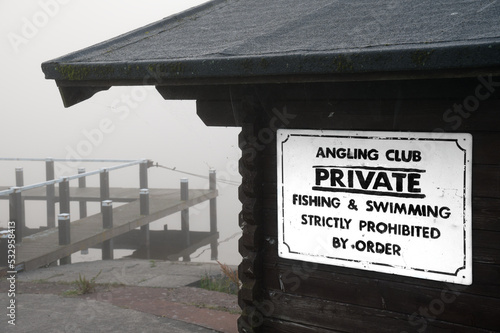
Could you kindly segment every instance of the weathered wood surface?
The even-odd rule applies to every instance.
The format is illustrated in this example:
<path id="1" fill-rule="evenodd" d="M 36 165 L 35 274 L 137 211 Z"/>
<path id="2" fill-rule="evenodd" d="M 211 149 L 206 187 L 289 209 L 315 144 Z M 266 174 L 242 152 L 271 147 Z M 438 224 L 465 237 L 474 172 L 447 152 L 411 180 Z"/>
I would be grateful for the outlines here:
<path id="1" fill-rule="evenodd" d="M 250 124 L 242 123 L 240 172 L 244 178 L 240 187 L 242 237 L 239 241 L 240 252 L 244 258 L 239 267 L 243 285 L 239 295 L 240 305 L 244 308 L 240 323 L 240 330 L 245 327 L 250 332 L 479 332 L 499 331 L 500 311 L 500 154 L 498 150 L 500 135 L 499 92 L 484 101 L 469 116 L 451 121 L 444 113 L 474 94 L 479 81 L 475 79 L 458 79 L 449 81 L 353 83 L 315 85 L 318 89 L 292 87 L 286 94 L 279 96 L 278 88 L 268 91 L 256 89 L 248 94 L 254 96 L 253 108 L 238 107 L 238 97 L 234 92 L 231 110 L 234 119 L 251 119 Z M 309 129 L 405 131 L 420 131 L 431 132 L 442 129 L 448 132 L 467 132 L 473 135 L 473 183 L 472 190 L 473 284 L 468 287 L 421 279 L 327 265 L 315 265 L 311 263 L 280 258 L 277 249 L 277 215 L 276 150 L 274 132 L 277 127 Z M 206 121 L 221 124 L 232 119 L 228 114 L 217 116 L 216 109 L 225 110 L 222 96 L 211 98 L 207 94 L 207 100 L 199 103 L 199 113 Z M 272 109 L 282 110 L 286 107 L 288 116 L 283 123 L 278 121 Z M 283 85 L 283 90 L 291 86 Z"/>
<path id="2" fill-rule="evenodd" d="M 218 192 L 214 190 L 189 190 L 189 199 L 181 202 L 178 190 L 159 190 L 154 194 L 150 194 L 150 214 L 146 216 L 140 215 L 140 204 L 138 200 L 113 208 L 113 229 L 103 229 L 101 213 L 75 221 L 71 223 L 71 244 L 63 246 L 58 246 L 58 228 L 52 228 L 25 238 L 16 248 L 18 266 L 24 265 L 24 270 L 31 270 L 48 264 L 73 253 L 87 248 L 152 222 L 159 219 L 195 205 L 199 203 L 216 197 Z"/>
<path id="3" fill-rule="evenodd" d="M 422 306 L 437 303 L 444 304 L 446 311 L 440 311 L 439 320 L 451 322 L 456 324 L 487 329 L 492 329 L 498 321 L 495 315 L 500 304 L 499 298 L 495 298 L 498 292 L 489 295 L 485 292 L 481 295 L 470 293 L 469 289 L 473 290 L 477 288 L 441 283 L 426 286 L 420 285 L 418 281 L 402 281 L 395 279 L 387 282 L 382 275 L 377 279 L 372 275 L 361 276 L 349 275 L 346 270 L 342 273 L 338 270 L 328 271 L 318 265 L 285 265 L 281 263 L 279 269 L 266 264 L 266 276 L 265 283 L 269 290 L 269 294 L 283 293 L 289 295 L 294 295 L 317 300 L 328 300 L 332 298 L 337 302 L 354 305 L 361 307 L 380 309 L 385 311 L 405 314 L 418 313 L 419 309 L 415 304 Z M 276 298 L 275 302 L 283 302 L 283 298 Z M 273 278 L 275 276 L 282 277 L 277 279 Z M 314 275 L 311 270 L 315 270 Z"/>
<path id="4" fill-rule="evenodd" d="M 472 321 L 470 326 L 466 326 L 452 322 L 448 322 L 437 319 L 427 310 L 429 317 L 425 319 L 419 318 L 416 310 L 414 318 L 398 311 L 389 311 L 382 308 L 372 308 L 330 300 L 304 297 L 287 293 L 275 292 L 269 300 L 268 307 L 274 309 L 272 316 L 281 320 L 307 326 L 318 327 L 318 332 L 334 325 L 334 329 L 328 332 L 340 331 L 345 332 L 405 332 L 422 330 L 422 332 L 442 332 L 481 333 L 492 332 L 481 327 L 483 323 Z M 290 332 L 303 332 L 298 325 Z M 277 330 L 269 329 L 262 332 L 282 332 Z M 316 305 L 316 310 L 312 312 L 311 305 Z M 494 311 L 492 310 L 486 316 L 494 315 Z M 404 298 L 404 293 L 399 296 Z M 495 329 L 499 327 L 495 324 Z"/>
<path id="5" fill-rule="evenodd" d="M 76 201 L 99 202 L 100 200 L 100 187 L 88 187 L 84 188 L 72 187 L 70 190 L 70 195 L 71 201 Z M 130 202 L 139 199 L 139 188 L 110 188 L 110 199 L 114 202 Z M 25 200 L 35 200 L 46 201 L 46 187 L 41 187 L 21 192 Z M 177 193 L 180 191 L 173 189 L 154 189 L 149 189 L 150 195 L 160 195 L 172 193 Z M 59 202 L 59 191 L 57 187 L 55 189 L 55 201 Z M 0 186 L 0 191 L 11 189 L 10 187 Z M 10 196 L 0 196 L 0 200 L 8 200 Z"/>
<path id="6" fill-rule="evenodd" d="M 305 83 L 259 84 L 259 88 L 264 91 L 275 100 L 284 100 L 301 103 L 313 101 L 338 100 L 392 100 L 396 97 L 401 100 L 421 99 L 424 95 L 427 100 L 441 100 L 446 99 L 452 101 L 462 99 L 469 95 L 474 95 L 478 86 L 482 83 L 476 78 L 464 78 L 459 80 L 451 78 L 447 79 L 394 80 L 339 82 L 317 82 Z M 171 99 L 188 99 L 206 101 L 235 101 L 248 92 L 250 85 L 232 86 L 228 84 L 212 86 L 203 85 L 193 86 L 180 85 L 156 86 L 164 98 Z M 488 99 L 500 99 L 499 94 L 491 94 Z M 492 77 L 493 82 L 500 81 L 499 77 Z M 213 116 L 222 113 L 220 109 Z"/>
<path id="7" fill-rule="evenodd" d="M 437 129 L 452 131 L 459 129 L 463 131 L 477 130 L 486 131 L 494 131 L 499 128 L 500 122 L 495 113 L 500 104 L 500 100 L 493 99 L 482 102 L 477 109 L 472 112 L 462 111 L 466 117 L 458 116 L 453 110 L 458 101 L 450 100 L 444 100 L 433 101 L 432 105 L 425 101 L 419 100 L 385 100 L 375 99 L 348 101 L 343 100 L 329 101 L 303 101 L 299 102 L 279 101 L 274 104 L 277 110 L 282 110 L 285 106 L 289 114 L 296 115 L 298 120 L 302 123 L 301 128 L 314 128 L 316 123 L 321 122 L 324 128 L 342 127 L 346 129 L 367 130 L 387 130 L 388 124 L 393 131 L 403 127 L 410 127 L 416 131 L 433 131 Z M 197 101 L 198 114 L 207 125 L 218 126 L 235 126 L 234 102 L 215 100 L 201 100 Z M 429 128 L 429 123 L 435 124 L 433 128 Z"/>

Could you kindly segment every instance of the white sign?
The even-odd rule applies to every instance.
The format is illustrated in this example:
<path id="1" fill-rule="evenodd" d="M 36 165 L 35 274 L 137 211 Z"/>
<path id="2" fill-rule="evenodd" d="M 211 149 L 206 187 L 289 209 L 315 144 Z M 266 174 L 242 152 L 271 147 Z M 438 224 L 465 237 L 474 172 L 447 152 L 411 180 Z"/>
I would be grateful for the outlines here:
<path id="1" fill-rule="evenodd" d="M 415 277 L 468 285 L 472 283 L 471 224 L 471 176 L 472 138 L 471 134 L 296 130 L 277 131 L 278 193 L 278 249 L 279 257 Z"/>

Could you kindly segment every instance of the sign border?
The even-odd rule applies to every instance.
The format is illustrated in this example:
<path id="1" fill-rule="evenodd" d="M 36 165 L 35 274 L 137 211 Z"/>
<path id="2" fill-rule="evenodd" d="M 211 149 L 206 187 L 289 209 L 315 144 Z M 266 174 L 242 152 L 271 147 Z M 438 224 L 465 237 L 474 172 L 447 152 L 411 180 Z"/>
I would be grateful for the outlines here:
<path id="1" fill-rule="evenodd" d="M 463 153 L 463 166 L 464 170 L 463 185 L 463 219 L 462 223 L 463 231 L 463 265 L 457 268 L 455 272 L 445 272 L 415 267 L 402 267 L 383 263 L 373 262 L 366 262 L 369 265 L 394 268 L 399 268 L 401 272 L 392 272 L 378 271 L 367 268 L 360 267 L 344 266 L 333 263 L 329 263 L 319 262 L 324 264 L 379 272 L 407 276 L 414 276 L 409 274 L 403 274 L 409 271 L 413 271 L 452 276 L 458 278 L 460 271 L 464 271 L 463 282 L 450 281 L 446 280 L 444 281 L 470 285 L 472 281 L 472 231 L 471 224 L 472 220 L 471 197 L 472 193 L 467 193 L 467 189 L 472 187 L 468 184 L 472 180 L 466 175 L 472 172 L 472 164 L 471 160 L 468 161 L 467 148 L 462 147 L 459 142 L 459 139 L 468 136 L 470 141 L 470 159 L 472 158 L 472 135 L 467 133 L 445 133 L 405 132 L 361 131 L 311 130 L 289 129 L 279 129 L 277 132 L 277 144 L 279 145 L 277 153 L 278 161 L 278 205 L 282 234 L 282 244 L 288 248 L 288 253 L 305 256 L 318 257 L 347 262 L 352 262 L 361 264 L 366 261 L 360 260 L 334 257 L 330 256 L 321 256 L 292 251 L 290 246 L 285 239 L 285 220 L 284 211 L 285 200 L 284 196 L 285 180 L 284 178 L 283 147 L 290 137 L 323 137 L 328 138 L 351 139 L 402 140 L 427 141 L 454 142 Z M 288 136 L 284 139 L 279 139 L 279 134 L 284 133 Z M 278 253 L 279 257 L 283 257 L 281 252 L 278 248 Z M 448 137 L 444 138 L 437 137 L 438 135 Z M 457 136 L 451 139 L 450 136 Z M 426 135 L 431 137 L 421 137 Z M 438 279 L 440 282 L 445 280 Z M 437 280 L 432 278 L 428 279 Z"/>

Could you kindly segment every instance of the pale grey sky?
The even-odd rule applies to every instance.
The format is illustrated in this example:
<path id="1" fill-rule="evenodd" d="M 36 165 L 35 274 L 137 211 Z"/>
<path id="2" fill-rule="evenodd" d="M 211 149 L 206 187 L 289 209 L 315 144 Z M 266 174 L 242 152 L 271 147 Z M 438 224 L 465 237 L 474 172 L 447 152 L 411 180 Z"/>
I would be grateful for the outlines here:
<path id="1" fill-rule="evenodd" d="M 238 128 L 209 128 L 197 117 L 194 101 L 164 101 L 153 87 L 119 87 L 98 94 L 91 99 L 68 109 L 64 108 L 54 81 L 45 79 L 41 69 L 41 63 L 127 32 L 204 2 L 200 0 L 166 1 L 162 0 L 49 0 L 9 1 L 1 0 L 0 4 L 2 79 L 0 83 L 2 105 L 0 157 L 12 157 L 65 158 L 69 157 L 133 159 L 148 158 L 165 165 L 200 174 L 208 174 L 208 167 L 216 168 L 220 177 L 238 182 L 237 164 L 240 154 L 237 144 Z M 221 239 L 238 231 L 237 215 L 240 207 L 235 186 L 227 186 L 221 190 L 219 203 Z M 44 181 L 45 173 L 43 163 L 0 162 L 0 185 L 14 185 L 14 167 L 21 166 L 25 168 L 25 184 Z M 176 187 L 182 175 L 155 168 L 150 170 L 150 187 Z M 123 176 L 118 186 L 133 186 L 139 181 L 133 176 Z M 0 228 L 8 217 L 8 208 L 0 202 Z M 192 188 L 205 186 L 207 181 L 191 178 L 189 183 Z M 58 173 L 68 174 L 73 172 L 63 164 Z M 237 263 L 240 259 L 233 256 L 229 263 Z"/>

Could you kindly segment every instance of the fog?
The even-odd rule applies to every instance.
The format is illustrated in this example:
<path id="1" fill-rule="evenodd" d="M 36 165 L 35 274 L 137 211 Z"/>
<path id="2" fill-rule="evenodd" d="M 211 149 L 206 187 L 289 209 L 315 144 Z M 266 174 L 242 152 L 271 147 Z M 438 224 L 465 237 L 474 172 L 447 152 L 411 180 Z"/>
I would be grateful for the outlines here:
<path id="1" fill-rule="evenodd" d="M 153 87 L 115 87 L 75 106 L 65 109 L 54 81 L 45 79 L 41 67 L 41 63 L 127 32 L 204 2 L 199 0 L 170 1 L 158 0 L 117 0 L 97 1 L 42 0 L 38 1 L 0 1 L 2 78 L 0 85 L 2 109 L 0 157 L 23 158 L 135 159 L 146 158 L 177 170 L 171 171 L 158 168 L 149 168 L 149 186 L 157 188 L 178 188 L 180 178 L 189 178 L 189 188 L 208 188 L 208 181 L 203 178 L 186 175 L 175 171 L 183 171 L 208 177 L 209 168 L 217 169 L 218 178 L 238 183 L 241 179 L 237 167 L 240 154 L 237 142 L 238 128 L 207 127 L 196 115 L 195 101 L 164 101 Z M 237 196 L 237 185 L 219 182 L 218 215 L 219 241 L 234 237 L 219 245 L 219 261 L 235 265 L 240 262 L 237 246 L 239 228 L 237 217 L 241 206 Z M 0 161 L 0 186 L 11 186 L 15 184 L 15 167 L 24 167 L 25 185 L 45 181 L 45 166 L 43 162 Z M 139 187 L 138 166 L 128 169 L 111 173 L 110 182 L 113 187 Z M 27 202 L 27 227 L 45 226 L 45 203 Z M 56 177 L 77 173 L 77 167 L 85 167 L 89 171 L 120 163 L 63 163 L 56 164 Z M 192 210 L 190 224 L 192 230 L 208 230 L 208 204 Z M 179 228 L 180 215 L 176 214 L 153 225 L 151 229 L 163 229 L 163 224 L 168 223 L 170 229 Z M 0 204 L 0 227 L 6 227 L 9 216 L 7 201 L 3 200 Z M 199 261 L 210 261 L 210 252 L 202 249 L 193 255 Z M 98 185 L 98 176 L 87 180 L 89 186 Z M 90 209 L 98 211 L 98 206 Z"/>

